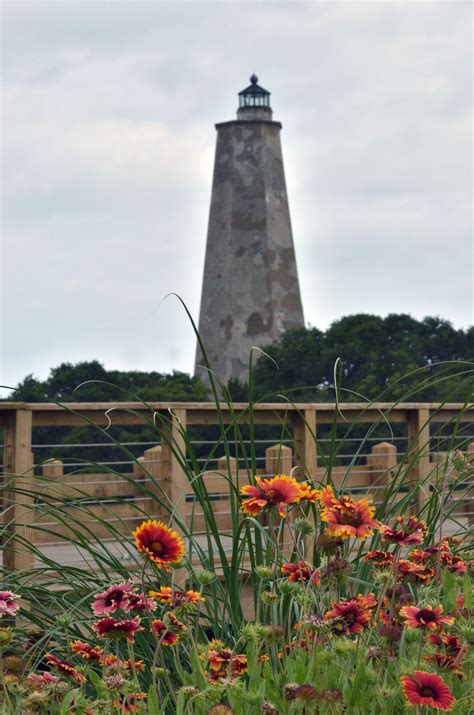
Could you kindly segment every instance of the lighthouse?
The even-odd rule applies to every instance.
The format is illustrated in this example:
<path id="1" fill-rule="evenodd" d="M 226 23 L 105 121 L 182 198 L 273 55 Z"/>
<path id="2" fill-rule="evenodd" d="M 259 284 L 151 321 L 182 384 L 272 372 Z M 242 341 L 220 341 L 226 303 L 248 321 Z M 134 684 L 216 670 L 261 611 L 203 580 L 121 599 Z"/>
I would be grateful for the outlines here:
<path id="1" fill-rule="evenodd" d="M 240 92 L 237 119 L 216 124 L 217 138 L 198 331 L 204 343 L 211 369 L 225 385 L 232 378 L 247 379 L 249 352 L 252 347 L 262 348 L 280 338 L 285 331 L 305 325 L 304 321 L 288 202 L 280 137 L 281 123 L 273 120 L 269 91 L 258 84 L 258 77 L 252 75 L 249 86 Z M 208 373 L 203 367 L 203 358 L 198 345 L 195 373 L 208 383 Z"/>

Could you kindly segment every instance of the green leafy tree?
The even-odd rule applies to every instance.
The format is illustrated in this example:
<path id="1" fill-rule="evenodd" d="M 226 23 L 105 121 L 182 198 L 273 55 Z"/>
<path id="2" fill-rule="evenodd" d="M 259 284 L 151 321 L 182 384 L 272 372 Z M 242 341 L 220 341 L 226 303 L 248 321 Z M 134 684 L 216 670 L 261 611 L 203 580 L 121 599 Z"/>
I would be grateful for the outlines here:
<path id="1" fill-rule="evenodd" d="M 465 401 L 472 397 L 472 379 L 459 373 L 474 367 L 474 329 L 463 330 L 454 328 L 451 323 L 436 317 L 428 317 L 419 321 L 406 314 L 392 314 L 384 318 L 363 313 L 336 320 L 324 333 L 314 328 L 302 328 L 286 333 L 281 340 L 264 349 L 277 364 L 278 369 L 270 359 L 262 357 L 256 366 L 254 380 L 260 396 L 280 392 L 291 395 L 294 400 L 328 401 L 334 399 L 334 373 L 336 361 L 341 360 L 341 383 L 344 390 L 344 400 L 350 401 L 359 400 L 358 394 L 375 400 L 381 393 L 386 401 L 402 398 L 405 393 L 416 390 L 416 399 L 420 401 L 434 401 L 446 399 Z M 430 386 L 423 386 L 428 374 L 439 376 L 438 383 L 430 379 Z M 473 362 L 470 368 L 462 363 Z"/>

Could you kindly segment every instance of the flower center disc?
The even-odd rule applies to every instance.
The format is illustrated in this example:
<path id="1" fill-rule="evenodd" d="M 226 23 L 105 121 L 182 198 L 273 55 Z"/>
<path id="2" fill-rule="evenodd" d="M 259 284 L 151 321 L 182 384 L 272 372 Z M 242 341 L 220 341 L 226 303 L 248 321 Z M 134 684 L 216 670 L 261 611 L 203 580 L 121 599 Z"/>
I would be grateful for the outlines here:
<path id="1" fill-rule="evenodd" d="M 160 554 L 163 552 L 164 548 L 162 543 L 158 541 L 154 541 L 150 543 L 150 550 L 154 552 L 152 553 Z"/>
<path id="2" fill-rule="evenodd" d="M 422 690 L 421 695 L 424 697 L 433 697 L 433 691 L 428 687 L 423 687 Z"/>

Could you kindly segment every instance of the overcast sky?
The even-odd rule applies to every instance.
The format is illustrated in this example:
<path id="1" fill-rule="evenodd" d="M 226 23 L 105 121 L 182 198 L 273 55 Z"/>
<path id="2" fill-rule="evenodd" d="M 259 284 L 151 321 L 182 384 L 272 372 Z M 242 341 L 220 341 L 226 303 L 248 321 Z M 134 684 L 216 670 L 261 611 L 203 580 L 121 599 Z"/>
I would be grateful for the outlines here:
<path id="1" fill-rule="evenodd" d="M 283 122 L 282 144 L 306 322 L 324 329 L 335 319 L 356 312 L 408 312 L 414 316 L 439 315 L 462 327 L 472 323 L 472 4 L 465 2 L 179 2 L 18 2 L 2 3 L 3 91 L 2 188 L 2 384 L 14 385 L 30 372 L 42 378 L 59 362 L 100 359 L 108 368 L 193 371 L 195 339 L 183 310 L 174 298 L 162 299 L 171 290 L 181 295 L 197 320 L 199 307 L 215 142 L 214 123 L 234 118 L 238 94 L 254 70 L 271 93 L 274 118 Z"/>

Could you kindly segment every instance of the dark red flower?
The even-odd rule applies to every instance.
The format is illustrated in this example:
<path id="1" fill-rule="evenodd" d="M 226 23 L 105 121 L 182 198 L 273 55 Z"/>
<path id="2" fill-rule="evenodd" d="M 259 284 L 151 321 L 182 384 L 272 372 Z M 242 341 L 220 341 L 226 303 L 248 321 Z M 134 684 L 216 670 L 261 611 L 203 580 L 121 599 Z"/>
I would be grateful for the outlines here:
<path id="1" fill-rule="evenodd" d="M 397 524 L 393 529 L 385 525 L 381 527 L 382 539 L 383 540 L 403 546 L 411 546 L 421 544 L 426 537 L 428 532 L 426 523 L 414 516 L 411 516 L 407 519 L 401 516 L 397 520 Z"/>
<path id="2" fill-rule="evenodd" d="M 411 581 L 417 583 L 429 584 L 435 572 L 434 569 L 422 564 L 417 564 L 405 559 L 400 559 L 398 562 L 398 579 L 402 581 Z"/>
<path id="3" fill-rule="evenodd" d="M 135 591 L 132 580 L 111 586 L 103 592 L 96 595 L 92 608 L 95 615 L 103 615 L 112 613 L 119 609 L 127 610 L 129 602 L 129 597 Z"/>
<path id="4" fill-rule="evenodd" d="M 94 628 L 101 637 L 125 637 L 129 640 L 133 641 L 137 632 L 144 629 L 140 624 L 140 617 L 138 616 L 129 620 L 118 620 L 111 616 L 92 624 Z"/>

